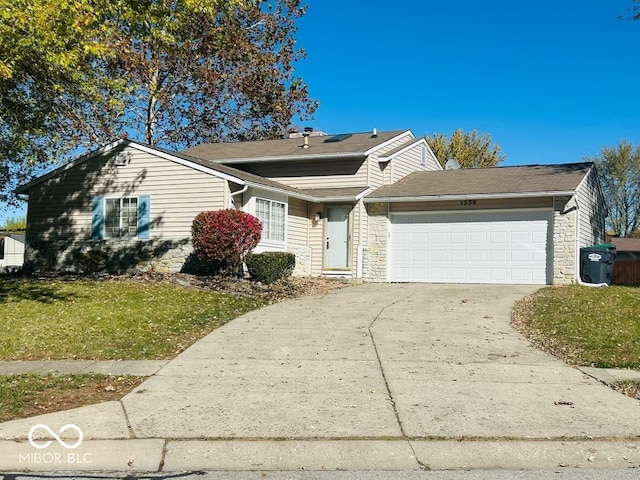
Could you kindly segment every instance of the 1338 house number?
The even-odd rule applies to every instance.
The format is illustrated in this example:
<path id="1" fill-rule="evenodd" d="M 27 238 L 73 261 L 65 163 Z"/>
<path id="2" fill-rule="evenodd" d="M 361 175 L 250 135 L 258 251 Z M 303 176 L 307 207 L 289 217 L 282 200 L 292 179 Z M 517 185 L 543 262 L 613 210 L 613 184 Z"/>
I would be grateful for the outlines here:
<path id="1" fill-rule="evenodd" d="M 460 203 L 463 206 L 471 206 L 476 205 L 476 201 L 475 199 L 473 200 L 461 200 Z"/>

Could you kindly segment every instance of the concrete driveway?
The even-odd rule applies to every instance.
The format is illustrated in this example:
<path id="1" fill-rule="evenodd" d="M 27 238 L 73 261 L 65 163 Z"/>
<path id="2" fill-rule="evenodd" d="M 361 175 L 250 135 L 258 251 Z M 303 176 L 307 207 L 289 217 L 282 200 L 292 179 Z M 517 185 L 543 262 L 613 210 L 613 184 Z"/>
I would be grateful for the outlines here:
<path id="1" fill-rule="evenodd" d="M 640 403 L 614 392 L 575 369 L 535 349 L 508 324 L 513 303 L 536 290 L 532 287 L 393 284 L 370 284 L 338 290 L 326 296 L 306 298 L 252 312 L 231 323 L 190 348 L 122 401 L 136 437 L 297 438 L 456 437 L 522 437 L 526 438 L 631 436 L 640 434 Z"/>
<path id="2" fill-rule="evenodd" d="M 406 460 L 417 468 L 427 462 L 433 466 L 434 448 L 444 457 L 461 448 L 459 442 L 450 443 L 450 439 L 484 440 L 474 444 L 494 446 L 476 455 L 481 464 L 488 451 L 495 451 L 495 442 L 537 440 L 536 449 L 559 451 L 558 443 L 548 447 L 541 440 L 600 440 L 640 437 L 640 403 L 613 391 L 585 374 L 535 349 L 508 324 L 513 302 L 535 291 L 535 287 L 515 286 L 396 284 L 367 284 L 272 306 L 242 316 L 192 346 L 121 401 L 43 417 L 43 422 L 82 423 L 86 439 L 162 440 L 159 449 L 164 469 L 233 468 L 227 461 L 238 462 L 237 468 L 268 466 L 283 468 L 303 461 L 304 452 L 323 458 L 322 468 L 349 468 L 349 462 L 331 463 L 330 457 L 344 455 L 346 441 L 351 442 L 350 458 L 368 457 L 368 466 L 399 468 Z M 23 438 L 34 418 L 0 425 L 0 437 Z M 619 460 L 625 463 L 630 455 L 619 453 Z M 583 453 L 594 445 L 576 447 Z M 259 455 L 259 444 L 269 452 Z M 463 442 L 465 453 L 474 450 Z"/>

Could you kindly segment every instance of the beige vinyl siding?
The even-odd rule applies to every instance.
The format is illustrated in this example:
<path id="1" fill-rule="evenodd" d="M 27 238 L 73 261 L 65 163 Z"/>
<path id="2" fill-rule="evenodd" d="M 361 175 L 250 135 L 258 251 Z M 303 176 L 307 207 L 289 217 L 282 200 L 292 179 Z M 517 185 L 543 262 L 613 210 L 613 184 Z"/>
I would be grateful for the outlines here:
<path id="1" fill-rule="evenodd" d="M 364 205 L 362 201 L 359 201 L 353 208 L 353 217 L 352 240 L 352 271 L 355 278 L 357 267 L 357 251 L 359 245 L 364 245 L 363 241 L 366 241 L 366 222 L 364 221 L 365 213 Z"/>
<path id="2" fill-rule="evenodd" d="M 367 182 L 366 172 L 364 159 L 357 160 L 331 160 L 296 162 L 275 162 L 234 165 L 236 168 L 280 182 L 287 185 L 299 188 L 320 188 L 366 186 Z"/>
<path id="3" fill-rule="evenodd" d="M 386 162 L 382 164 L 379 161 L 379 157 L 385 153 L 391 151 L 412 139 L 411 133 L 407 132 L 407 133 L 399 137 L 392 142 L 377 150 L 373 154 L 369 155 L 368 162 L 369 173 L 368 180 L 369 180 L 368 185 L 375 188 L 391 182 L 391 171 L 392 165 L 386 165 Z"/>
<path id="4" fill-rule="evenodd" d="M 393 183 L 415 171 L 427 171 L 440 170 L 438 162 L 428 149 L 422 145 L 418 144 L 395 157 L 391 161 L 391 167 L 390 172 L 392 177 L 389 183 Z M 426 160 L 426 165 L 422 165 L 422 149 L 425 148 Z"/>
<path id="5" fill-rule="evenodd" d="M 307 205 L 305 201 L 289 197 L 288 202 L 287 235 L 288 245 L 299 246 L 306 246 L 307 244 L 309 220 L 308 216 L 309 216 Z"/>
<path id="6" fill-rule="evenodd" d="M 124 166 L 115 166 L 112 161 L 118 151 L 93 158 L 55 176 L 32 188 L 29 193 L 29 241 L 59 239 L 69 242 L 91 239 L 92 201 L 95 196 L 110 197 L 122 197 L 142 195 L 150 195 L 150 216 L 151 225 L 150 238 L 155 239 L 181 239 L 189 237 L 192 220 L 200 211 L 223 209 L 228 195 L 226 181 L 219 178 L 127 146 L 126 150 L 130 155 L 130 162 Z"/>
<path id="7" fill-rule="evenodd" d="M 550 197 L 534 197 L 532 198 L 494 199 L 476 199 L 476 205 L 464 205 L 460 200 L 450 201 L 426 202 L 406 202 L 390 203 L 390 213 L 407 212 L 455 211 L 466 211 L 496 209 L 540 208 L 547 208 L 552 209 L 554 200 Z"/>
<path id="8" fill-rule="evenodd" d="M 607 214 L 605 205 L 601 195 L 596 171 L 593 167 L 587 175 L 579 187 L 577 192 L 579 227 L 579 248 L 604 242 L 605 232 L 605 219 Z"/>
<path id="9" fill-rule="evenodd" d="M 324 220 L 320 220 L 319 222 L 312 221 L 309 226 L 308 245 L 312 248 L 311 265 L 312 275 L 320 276 L 322 272 L 323 261 Z M 323 208 L 322 204 L 312 203 L 309 206 L 309 211 L 312 216 L 316 212 L 323 212 Z"/>

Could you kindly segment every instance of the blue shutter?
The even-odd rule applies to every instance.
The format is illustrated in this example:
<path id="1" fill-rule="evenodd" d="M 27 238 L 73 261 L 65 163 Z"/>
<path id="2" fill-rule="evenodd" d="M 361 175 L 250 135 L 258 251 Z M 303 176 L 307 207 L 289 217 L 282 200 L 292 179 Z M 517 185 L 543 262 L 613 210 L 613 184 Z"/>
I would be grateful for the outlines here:
<path id="1" fill-rule="evenodd" d="M 97 196 L 93 198 L 92 207 L 92 224 L 91 228 L 92 240 L 99 240 L 103 239 L 104 213 L 104 200 L 102 196 Z"/>
<path id="2" fill-rule="evenodd" d="M 140 239 L 150 239 L 150 195 L 140 195 L 138 198 L 138 203 L 137 236 Z"/>

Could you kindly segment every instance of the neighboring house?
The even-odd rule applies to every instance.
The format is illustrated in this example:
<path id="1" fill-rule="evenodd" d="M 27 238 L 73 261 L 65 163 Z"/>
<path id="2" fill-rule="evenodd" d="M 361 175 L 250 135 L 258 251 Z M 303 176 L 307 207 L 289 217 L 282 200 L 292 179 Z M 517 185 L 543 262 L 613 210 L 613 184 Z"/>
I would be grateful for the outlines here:
<path id="1" fill-rule="evenodd" d="M 46 263 L 72 268 L 75 253 L 92 248 L 108 249 L 112 254 L 131 260 L 142 258 L 141 250 L 151 250 L 154 262 L 161 268 L 179 272 L 191 252 L 190 229 L 193 218 L 201 211 L 237 207 L 258 217 L 263 225 L 263 237 L 256 251 L 277 250 L 296 253 L 296 274 L 355 277 L 372 281 L 492 283 L 570 283 L 576 280 L 579 247 L 602 241 L 606 211 L 594 168 L 590 163 L 448 171 L 443 171 L 424 138 L 415 138 L 411 131 L 375 132 L 327 136 L 314 131 L 279 140 L 205 144 L 179 152 L 171 152 L 124 139 L 82 157 L 17 189 L 17 193 L 29 195 L 27 240 L 32 264 L 42 267 Z"/>
<path id="2" fill-rule="evenodd" d="M 12 234 L 0 232 L 0 269 L 14 269 L 22 267 L 24 262 L 25 244 L 25 236 L 21 234 Z"/>
<path id="3" fill-rule="evenodd" d="M 612 283 L 620 285 L 640 285 L 640 238 L 634 238 L 607 236 L 606 241 L 612 243 L 616 248 L 616 257 L 613 268 L 612 277 Z"/>

